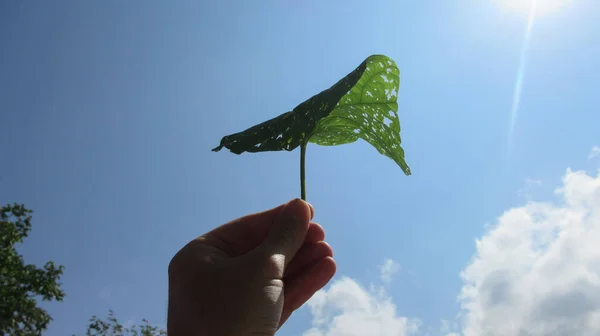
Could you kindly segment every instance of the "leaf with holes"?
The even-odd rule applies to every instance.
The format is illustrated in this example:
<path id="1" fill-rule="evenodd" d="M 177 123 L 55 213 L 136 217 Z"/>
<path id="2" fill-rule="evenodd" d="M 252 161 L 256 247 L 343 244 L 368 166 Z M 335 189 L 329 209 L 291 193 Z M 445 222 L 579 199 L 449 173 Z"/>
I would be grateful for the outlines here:
<path id="1" fill-rule="evenodd" d="M 283 150 L 291 151 L 301 146 L 301 197 L 305 199 L 304 167 L 306 146 L 309 142 L 325 146 L 333 146 L 355 142 L 360 138 L 368 142 L 382 154 L 396 162 L 406 175 L 410 175 L 411 171 L 404 158 L 404 151 L 401 146 L 400 125 L 398 114 L 397 94 L 399 87 L 399 70 L 393 60 L 383 55 L 372 55 L 362 62 L 357 68 L 328 89 L 310 98 L 292 110 L 241 132 L 225 136 L 213 151 L 218 151 L 225 147 L 235 154 L 246 152 L 278 151 Z"/>

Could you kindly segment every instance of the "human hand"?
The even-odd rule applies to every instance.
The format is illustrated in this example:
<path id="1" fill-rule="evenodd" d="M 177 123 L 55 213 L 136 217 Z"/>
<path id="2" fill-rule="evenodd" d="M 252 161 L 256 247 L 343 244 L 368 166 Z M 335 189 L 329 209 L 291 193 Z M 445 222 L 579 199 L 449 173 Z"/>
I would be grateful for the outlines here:
<path id="1" fill-rule="evenodd" d="M 169 265 L 169 283 L 168 334 L 172 336 L 185 335 L 209 335 L 213 336 L 246 335 L 273 335 L 295 310 L 301 306 L 333 277 L 336 270 L 332 249 L 324 240 L 325 233 L 321 226 L 311 222 L 315 210 L 307 203 L 298 199 L 267 211 L 246 216 L 227 223 L 191 241 L 174 256 Z"/>

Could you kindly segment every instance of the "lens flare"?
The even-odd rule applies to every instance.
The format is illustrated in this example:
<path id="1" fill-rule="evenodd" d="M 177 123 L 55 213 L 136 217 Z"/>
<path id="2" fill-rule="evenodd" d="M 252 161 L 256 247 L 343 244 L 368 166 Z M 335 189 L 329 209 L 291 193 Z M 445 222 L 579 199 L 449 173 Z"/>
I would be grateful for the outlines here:
<path id="1" fill-rule="evenodd" d="M 527 26 L 524 37 L 520 56 L 519 67 L 517 73 L 515 86 L 513 94 L 513 98 L 510 117 L 509 131 L 508 138 L 510 143 L 512 140 L 515 126 L 519 110 L 521 99 L 522 90 L 526 65 L 528 48 L 536 15 L 537 4 L 539 0 L 532 0 L 530 4 L 529 14 Z"/>
<path id="2" fill-rule="evenodd" d="M 558 10 L 570 2 L 572 0 L 535 0 L 536 4 L 534 11 L 534 15 L 539 17 L 539 16 L 554 12 Z M 518 12 L 525 14 L 531 14 L 532 3 L 534 0 L 492 0 L 496 3 L 501 7 Z"/>

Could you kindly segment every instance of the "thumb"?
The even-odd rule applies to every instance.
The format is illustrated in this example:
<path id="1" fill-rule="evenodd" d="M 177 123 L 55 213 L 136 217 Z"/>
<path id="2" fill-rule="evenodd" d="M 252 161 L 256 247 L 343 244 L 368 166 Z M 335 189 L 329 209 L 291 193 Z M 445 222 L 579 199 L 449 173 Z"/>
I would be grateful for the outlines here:
<path id="1" fill-rule="evenodd" d="M 299 199 L 295 199 L 286 204 L 282 209 L 272 226 L 266 238 L 259 248 L 261 252 L 268 255 L 269 257 L 276 258 L 279 265 L 285 267 L 298 251 L 303 244 L 313 215 L 312 207 L 306 202 Z"/>

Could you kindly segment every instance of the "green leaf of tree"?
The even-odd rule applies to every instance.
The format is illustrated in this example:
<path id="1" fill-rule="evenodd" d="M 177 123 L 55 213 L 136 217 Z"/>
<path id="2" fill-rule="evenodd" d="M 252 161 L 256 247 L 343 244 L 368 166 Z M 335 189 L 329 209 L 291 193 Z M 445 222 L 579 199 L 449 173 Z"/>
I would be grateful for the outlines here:
<path id="1" fill-rule="evenodd" d="M 326 146 L 333 146 L 355 142 L 359 138 L 368 142 L 382 154 L 395 161 L 407 176 L 411 171 L 404 158 L 404 151 L 401 146 L 400 123 L 398 116 L 397 96 L 400 82 L 399 77 L 399 70 L 394 61 L 383 55 L 372 55 L 366 59 L 354 70 L 331 87 L 305 101 L 291 111 L 252 127 L 244 131 L 223 137 L 219 146 L 212 151 L 218 151 L 225 147 L 234 153 L 291 150 L 301 146 L 301 179 L 304 183 L 304 151 L 308 142 Z M 302 185 L 302 194 L 304 199 L 304 184 Z"/>
<path id="2" fill-rule="evenodd" d="M 102 319 L 95 315 L 90 318 L 85 336 L 109 336 L 107 335 L 116 336 L 167 336 L 167 331 L 160 328 L 149 324 L 148 320 L 142 318 L 143 325 L 134 325 L 130 327 L 127 327 L 121 324 L 112 310 L 109 310 L 107 319 Z"/>
<path id="3" fill-rule="evenodd" d="M 24 206 L 15 203 L 0 207 L 0 335 L 13 335 L 17 336 L 24 335 L 41 335 L 53 318 L 43 308 L 39 307 L 39 301 L 62 301 L 65 295 L 60 286 L 60 278 L 65 268 L 49 261 L 41 268 L 34 265 L 25 263 L 22 255 L 17 252 L 16 245 L 24 241 L 31 229 L 31 211 Z"/>

